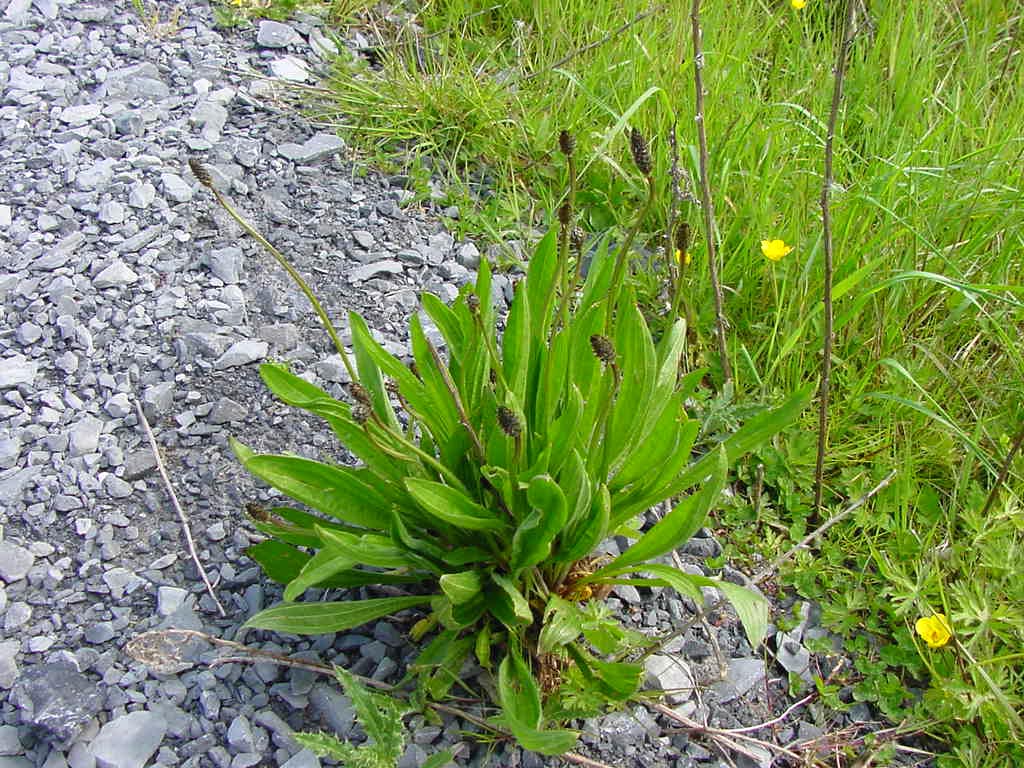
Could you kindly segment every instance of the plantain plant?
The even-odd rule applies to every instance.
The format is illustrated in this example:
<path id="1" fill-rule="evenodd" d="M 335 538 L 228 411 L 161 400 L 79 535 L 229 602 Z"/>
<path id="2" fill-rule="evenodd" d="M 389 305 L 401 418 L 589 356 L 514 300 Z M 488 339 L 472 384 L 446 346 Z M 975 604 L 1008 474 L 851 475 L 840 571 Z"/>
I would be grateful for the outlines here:
<path id="1" fill-rule="evenodd" d="M 738 585 L 686 573 L 655 560 L 683 544 L 701 527 L 724 487 L 730 463 L 791 423 L 809 400 L 807 389 L 755 418 L 698 459 L 692 453 L 699 425 L 683 407 L 706 371 L 680 371 L 686 324 L 678 319 L 656 345 L 625 277 L 633 231 L 617 251 L 597 242 L 585 279 L 580 268 L 581 250 L 571 235 L 571 205 L 560 211 L 561 224 L 542 238 L 515 293 L 501 335 L 492 299 L 492 271 L 484 260 L 474 286 L 466 286 L 450 307 L 429 293 L 422 296 L 422 309 L 444 337 L 447 359 L 432 345 L 418 314 L 409 320 L 413 363 L 407 365 L 377 344 L 362 317 L 350 312 L 351 357 L 309 289 L 283 256 L 235 213 L 197 162 L 195 173 L 236 220 L 281 262 L 310 298 L 351 374 L 350 403 L 337 400 L 278 363 L 261 366 L 262 380 L 281 401 L 318 415 L 360 463 L 354 467 L 290 456 L 257 454 L 236 440 L 232 449 L 248 471 L 318 514 L 292 507 L 250 510 L 255 526 L 270 537 L 248 551 L 271 578 L 285 584 L 284 601 L 251 617 L 248 627 L 305 635 L 345 631 L 409 608 L 424 613 L 412 632 L 415 640 L 433 634 L 409 672 L 426 699 L 444 698 L 470 656 L 493 673 L 499 714 L 494 721 L 527 749 L 550 755 L 569 751 L 578 735 L 560 726 L 565 720 L 595 713 L 638 693 L 644 668 L 636 660 L 645 637 L 622 628 L 601 601 L 614 584 L 669 587 L 700 602 L 702 586 L 716 587 L 730 600 L 755 647 L 767 629 L 768 606 L 764 598 Z M 385 597 L 302 602 L 306 589 L 392 585 Z M 611 534 L 633 539 L 633 545 L 614 558 L 593 554 Z M 643 513 L 669 499 L 675 506 L 645 533 L 636 526 Z M 572 140 L 563 133 L 562 150 L 572 160 Z"/>

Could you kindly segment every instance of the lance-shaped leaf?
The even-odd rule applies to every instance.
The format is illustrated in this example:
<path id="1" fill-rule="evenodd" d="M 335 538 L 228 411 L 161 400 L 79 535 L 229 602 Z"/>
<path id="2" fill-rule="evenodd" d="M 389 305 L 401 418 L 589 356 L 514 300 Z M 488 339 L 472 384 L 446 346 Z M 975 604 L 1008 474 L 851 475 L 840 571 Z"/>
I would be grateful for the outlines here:
<path id="1" fill-rule="evenodd" d="M 527 499 L 533 511 L 519 525 L 513 537 L 511 567 L 514 572 L 536 564 L 545 559 L 550 553 L 552 542 L 565 525 L 567 517 L 567 506 L 565 497 L 561 489 L 549 475 L 539 475 L 531 479 L 527 492 Z"/>
<path id="2" fill-rule="evenodd" d="M 352 568 L 357 563 L 346 554 L 321 548 L 312 558 L 307 561 L 301 571 L 288 583 L 283 596 L 286 601 L 295 601 L 306 589 L 320 584 L 336 575 Z"/>
<path id="3" fill-rule="evenodd" d="M 352 524 L 378 530 L 387 530 L 390 520 L 387 502 L 373 486 L 362 481 L 356 470 L 330 465 L 299 457 L 267 454 L 257 455 L 237 441 L 232 439 L 231 447 L 247 470 L 292 498 L 326 514 Z"/>
<path id="4" fill-rule="evenodd" d="M 581 634 L 583 618 L 577 605 L 556 595 L 552 595 L 545 609 L 543 626 L 540 633 L 538 643 L 538 652 L 544 654 L 572 642 Z"/>
<path id="5" fill-rule="evenodd" d="M 256 561 L 261 567 L 267 576 L 278 583 L 286 584 L 296 577 L 310 559 L 310 555 L 288 544 L 273 539 L 269 539 L 250 546 L 245 551 L 247 556 Z"/>
<path id="6" fill-rule="evenodd" d="M 464 571 L 464 572 L 442 575 L 439 580 L 441 588 L 453 605 L 460 605 L 467 602 L 477 596 L 483 588 L 483 584 L 480 574 L 475 571 Z"/>
<path id="7" fill-rule="evenodd" d="M 728 468 L 726 449 L 721 446 L 714 452 L 718 460 L 710 467 L 711 473 L 698 492 L 689 496 L 681 502 L 667 515 L 650 529 L 633 545 L 593 576 L 598 577 L 604 572 L 654 559 L 687 542 L 702 526 L 710 509 L 719 497 L 724 487 Z"/>
<path id="8" fill-rule="evenodd" d="M 500 574 L 492 572 L 491 579 L 494 585 L 488 592 L 488 598 L 487 605 L 492 614 L 496 617 L 510 629 L 514 630 L 520 626 L 532 623 L 533 618 L 529 603 L 516 586 L 512 580 Z"/>
<path id="9" fill-rule="evenodd" d="M 407 489 L 420 506 L 431 515 L 448 524 L 467 531 L 496 531 L 505 528 L 506 524 L 496 513 L 477 503 L 457 489 L 436 482 L 415 478 L 406 479 Z"/>
<path id="10" fill-rule="evenodd" d="M 574 732 L 566 730 L 542 730 L 542 712 L 538 687 L 528 667 L 515 650 L 510 650 L 499 667 L 498 690 L 505 722 L 522 747 L 546 755 L 556 755 L 568 751 L 575 745 L 578 735 Z"/>
<path id="11" fill-rule="evenodd" d="M 275 606 L 260 612 L 246 622 L 245 627 L 302 635 L 326 634 L 354 628 L 381 617 L 430 602 L 433 596 L 407 596 L 401 597 L 378 598 L 348 602 L 308 603 L 288 603 Z"/>
<path id="12" fill-rule="evenodd" d="M 395 545 L 389 537 L 373 534 L 355 535 L 345 532 L 336 531 L 318 526 L 317 531 L 325 550 L 331 550 L 351 559 L 355 564 L 383 568 L 392 568 L 415 567 L 419 564 L 419 559 L 413 559 L 412 554 Z"/>

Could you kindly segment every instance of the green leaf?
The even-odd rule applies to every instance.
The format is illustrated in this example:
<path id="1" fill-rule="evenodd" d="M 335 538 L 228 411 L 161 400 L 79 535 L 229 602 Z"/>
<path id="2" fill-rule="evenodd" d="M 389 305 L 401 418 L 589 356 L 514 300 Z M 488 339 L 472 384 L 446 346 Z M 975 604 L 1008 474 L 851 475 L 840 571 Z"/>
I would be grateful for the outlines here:
<path id="1" fill-rule="evenodd" d="M 387 502 L 373 486 L 363 481 L 355 470 L 330 465 L 298 457 L 266 454 L 257 456 L 232 438 L 230 445 L 247 470 L 290 497 L 319 511 L 346 522 L 372 529 L 387 530 L 390 518 Z"/>
<path id="2" fill-rule="evenodd" d="M 531 357 L 530 316 L 524 283 L 516 284 L 514 298 L 508 314 L 505 331 L 502 340 L 503 372 L 508 385 L 519 403 L 525 402 L 529 364 Z"/>
<path id="3" fill-rule="evenodd" d="M 451 750 L 444 750 L 444 751 L 436 753 L 428 757 L 426 761 L 422 764 L 421 768 L 445 768 L 454 762 L 454 755 Z"/>
<path id="4" fill-rule="evenodd" d="M 315 526 L 320 525 L 340 530 L 347 530 L 351 532 L 361 532 L 363 529 L 329 521 L 324 518 L 297 509 L 286 507 L 274 507 L 269 510 L 249 511 L 248 516 L 258 530 L 295 546 L 320 547 L 320 540 L 315 531 Z"/>
<path id="5" fill-rule="evenodd" d="M 433 294 L 425 292 L 420 297 L 425 312 L 441 333 L 448 347 L 456 357 L 460 356 L 464 345 L 465 339 L 456 315 L 454 311 Z"/>
<path id="6" fill-rule="evenodd" d="M 793 423 L 809 403 L 815 385 L 809 384 L 796 392 L 780 405 L 755 416 L 721 443 L 727 451 L 727 462 L 731 465 L 740 457 L 761 444 Z M 679 494 L 711 473 L 711 465 L 718 460 L 715 452 L 709 452 L 690 467 L 672 483 L 664 498 Z"/>
<path id="7" fill-rule="evenodd" d="M 334 667 L 335 674 L 354 710 L 357 720 L 361 724 L 378 756 L 392 764 L 396 764 L 404 749 L 404 734 L 401 717 L 407 708 L 394 699 L 383 694 L 372 692 L 352 674 L 339 667 Z"/>
<path id="8" fill-rule="evenodd" d="M 442 699 L 459 679 L 459 674 L 465 660 L 474 647 L 475 638 L 471 635 L 460 639 L 452 638 L 446 642 L 436 663 L 431 665 L 432 671 L 428 674 L 424 675 L 422 685 L 429 697 L 434 700 Z"/>
<path id="9" fill-rule="evenodd" d="M 620 455 L 625 448 L 642 435 L 653 400 L 657 369 L 657 356 L 649 330 L 630 290 L 623 299 L 628 305 L 619 309 L 620 316 L 615 341 L 622 376 L 619 389 L 611 416 L 609 433 L 610 439 L 609 454 L 613 460 Z M 663 400 L 657 403 L 660 408 L 665 404 Z"/>
<path id="10" fill-rule="evenodd" d="M 570 384 L 567 395 L 563 400 L 563 410 L 555 420 L 549 434 L 551 459 L 549 465 L 549 470 L 552 475 L 557 476 L 565 462 L 576 448 L 580 438 L 579 427 L 579 421 L 584 408 L 583 398 L 579 390 L 574 384 Z"/>
<path id="11" fill-rule="evenodd" d="M 258 613 L 246 622 L 245 627 L 302 635 L 326 634 L 354 628 L 381 617 L 430 602 L 432 596 L 407 596 L 401 597 L 378 598 L 348 602 L 308 603 L 288 603 L 275 606 Z"/>
<path id="12" fill-rule="evenodd" d="M 310 559 L 310 555 L 293 546 L 270 539 L 251 546 L 245 550 L 246 555 L 258 563 L 269 578 L 281 584 L 286 584 L 296 577 Z"/>
<path id="13" fill-rule="evenodd" d="M 715 452 L 717 463 L 709 468 L 712 472 L 711 477 L 706 479 L 699 492 L 689 496 L 681 502 L 667 515 L 646 532 L 639 540 L 604 568 L 593 574 L 597 577 L 604 571 L 648 561 L 668 552 L 685 543 L 700 529 L 710 509 L 718 499 L 724 487 L 728 469 L 726 449 L 721 446 Z"/>
<path id="14" fill-rule="evenodd" d="M 571 731 L 563 730 L 540 730 L 542 713 L 538 688 L 532 674 L 526 664 L 519 656 L 517 651 L 510 649 L 499 667 L 498 691 L 505 721 L 520 745 L 526 749 L 547 755 L 561 754 L 572 749 L 579 735 Z"/>
<path id="15" fill-rule="evenodd" d="M 351 569 L 357 563 L 345 554 L 325 549 L 321 549 L 310 559 L 306 563 L 300 572 L 288 583 L 283 596 L 285 601 L 292 601 L 298 598 L 306 589 L 315 586 L 340 573 Z"/>
<path id="16" fill-rule="evenodd" d="M 416 478 L 410 478 L 406 480 L 406 488 L 424 510 L 445 523 L 467 531 L 497 531 L 506 528 L 507 524 L 493 512 L 477 503 L 458 490 L 440 483 Z"/>
<path id="17" fill-rule="evenodd" d="M 493 583 L 498 588 L 489 590 L 488 594 L 493 596 L 493 600 L 488 601 L 488 607 L 495 616 L 510 629 L 515 630 L 518 626 L 531 624 L 534 618 L 528 602 L 511 579 L 493 571 L 490 575 Z"/>
<path id="18" fill-rule="evenodd" d="M 558 261 L 557 228 L 551 228 L 539 242 L 527 268 L 526 291 L 532 335 L 535 344 L 545 344 L 552 317 L 552 308 L 557 280 Z"/>
<path id="19" fill-rule="evenodd" d="M 582 617 L 578 607 L 573 603 L 552 594 L 545 609 L 543 624 L 538 641 L 538 653 L 548 653 L 575 640 L 582 631 Z"/>
<path id="20" fill-rule="evenodd" d="M 409 553 L 395 545 L 390 537 L 371 534 L 366 534 L 359 536 L 350 533 L 331 530 L 317 526 L 317 532 L 321 539 L 324 549 L 336 552 L 352 560 L 353 564 L 385 568 L 417 567 L 420 560 L 411 558 Z"/>
<path id="21" fill-rule="evenodd" d="M 383 422 L 396 430 L 401 429 L 386 391 L 382 374 L 376 362 L 372 349 L 374 345 L 370 331 L 362 317 L 354 312 L 349 312 L 349 321 L 352 334 L 352 344 L 360 381 L 370 395 L 374 411 Z"/>
<path id="22" fill-rule="evenodd" d="M 607 487 L 602 483 L 593 494 L 589 515 L 574 526 L 568 535 L 564 537 L 556 554 L 552 559 L 556 562 L 574 562 L 590 554 L 594 549 L 607 535 L 609 527 L 611 500 Z"/>
<path id="23" fill-rule="evenodd" d="M 533 511 L 519 525 L 513 537 L 510 567 L 514 572 L 535 565 L 549 556 L 553 540 L 565 525 L 568 513 L 565 497 L 560 487 L 547 475 L 539 475 L 531 479 L 527 492 L 527 499 Z"/>
<path id="24" fill-rule="evenodd" d="M 459 605 L 467 602 L 478 595 L 484 587 L 479 573 L 475 571 L 462 571 L 464 572 L 446 574 L 440 577 L 439 581 L 441 589 L 454 605 Z"/>

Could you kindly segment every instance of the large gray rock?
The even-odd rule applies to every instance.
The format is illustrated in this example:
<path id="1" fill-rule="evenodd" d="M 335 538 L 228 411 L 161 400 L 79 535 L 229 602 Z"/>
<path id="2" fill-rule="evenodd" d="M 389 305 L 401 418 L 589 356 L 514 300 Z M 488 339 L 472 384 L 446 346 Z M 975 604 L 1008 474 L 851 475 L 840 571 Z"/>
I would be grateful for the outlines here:
<path id="1" fill-rule="evenodd" d="M 22 355 L 14 355 L 0 360 L 0 389 L 7 389 L 16 387 L 23 384 L 31 385 L 34 381 L 37 373 L 38 364 Z"/>
<path id="2" fill-rule="evenodd" d="M 130 285 L 138 280 L 138 275 L 121 260 L 116 260 L 93 278 L 93 284 L 95 288 L 100 289 Z"/>
<path id="3" fill-rule="evenodd" d="M 127 67 L 109 73 L 104 83 L 108 98 L 116 101 L 138 99 L 152 101 L 158 101 L 168 98 L 170 94 L 170 88 L 161 80 L 159 71 L 155 65 L 149 62 Z"/>
<path id="4" fill-rule="evenodd" d="M 665 697 L 671 705 L 680 705 L 691 697 L 696 687 L 690 668 L 684 660 L 674 656 L 663 654 L 656 654 L 646 658 L 645 667 L 647 684 L 654 688 L 668 692 Z"/>
<path id="5" fill-rule="evenodd" d="M 96 760 L 97 768 L 143 768 L 151 756 L 156 752 L 164 738 L 167 726 L 165 720 L 157 714 L 149 711 L 137 711 L 119 717 L 103 726 L 98 735 L 89 748 Z"/>
<path id="6" fill-rule="evenodd" d="M 27 549 L 7 541 L 0 540 L 0 577 L 6 584 L 25 578 L 35 561 L 35 556 Z"/>
<path id="7" fill-rule="evenodd" d="M 0 689 L 8 689 L 14 684 L 18 676 L 19 671 L 16 661 L 16 657 L 20 649 L 20 642 L 16 640 L 10 640 L 6 641 L 0 641 Z"/>
<path id="8" fill-rule="evenodd" d="M 345 149 L 345 142 L 339 137 L 333 134 L 320 133 L 313 136 L 301 145 L 289 142 L 279 145 L 277 149 L 278 153 L 287 159 L 300 164 L 307 164 L 324 159 Z"/>
<path id="9" fill-rule="evenodd" d="M 725 704 L 743 696 L 755 686 L 765 679 L 766 669 L 763 661 L 753 658 L 736 658 L 729 661 L 726 678 L 712 686 L 712 690 L 717 695 L 719 703 Z"/>
<path id="10" fill-rule="evenodd" d="M 270 20 L 264 20 L 260 22 L 257 38 L 257 44 L 262 47 L 275 48 L 283 48 L 298 42 L 300 37 L 294 28 L 286 24 Z"/>
<path id="11" fill-rule="evenodd" d="M 104 423 L 95 417 L 87 416 L 73 426 L 69 434 L 69 450 L 70 456 L 75 457 L 97 452 L 99 438 L 103 431 Z"/>
<path id="12" fill-rule="evenodd" d="M 235 343 L 221 356 L 215 361 L 214 366 L 217 370 L 223 370 L 229 368 L 242 366 L 257 361 L 266 357 L 269 351 L 269 346 L 266 341 L 244 340 Z"/>
<path id="13" fill-rule="evenodd" d="M 106 698 L 95 682 L 91 681 L 80 673 L 75 665 L 69 662 L 54 662 L 30 666 L 24 673 L 12 692 L 11 698 L 21 711 L 22 721 L 45 731 L 59 742 L 68 743 L 74 740 L 82 730 L 103 707 Z"/>

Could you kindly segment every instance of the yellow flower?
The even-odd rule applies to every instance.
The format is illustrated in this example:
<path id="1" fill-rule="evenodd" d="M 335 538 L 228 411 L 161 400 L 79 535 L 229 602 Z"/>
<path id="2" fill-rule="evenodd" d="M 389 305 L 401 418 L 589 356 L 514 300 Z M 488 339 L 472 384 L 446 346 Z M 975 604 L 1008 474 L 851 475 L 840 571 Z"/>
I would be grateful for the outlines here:
<path id="1" fill-rule="evenodd" d="M 685 266 L 689 266 L 692 262 L 692 255 L 690 252 L 686 252 L 685 257 L 684 257 L 679 249 L 676 249 L 674 253 L 674 257 L 677 263 L 681 263 Z"/>
<path id="2" fill-rule="evenodd" d="M 786 244 L 783 240 L 779 239 L 773 240 L 761 240 L 761 249 L 764 256 L 771 261 L 778 261 L 791 252 L 794 247 Z"/>
<path id="3" fill-rule="evenodd" d="M 918 619 L 914 625 L 917 632 L 931 648 L 939 648 L 945 646 L 952 637 L 952 632 L 947 618 L 944 614 L 938 613 L 928 617 L 923 617 Z"/>
<path id="4" fill-rule="evenodd" d="M 793 9 L 798 10 L 805 8 L 807 4 L 807 0 L 791 0 L 791 5 Z"/>

